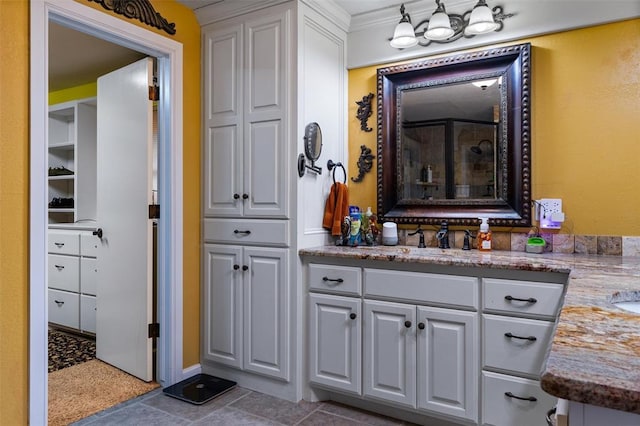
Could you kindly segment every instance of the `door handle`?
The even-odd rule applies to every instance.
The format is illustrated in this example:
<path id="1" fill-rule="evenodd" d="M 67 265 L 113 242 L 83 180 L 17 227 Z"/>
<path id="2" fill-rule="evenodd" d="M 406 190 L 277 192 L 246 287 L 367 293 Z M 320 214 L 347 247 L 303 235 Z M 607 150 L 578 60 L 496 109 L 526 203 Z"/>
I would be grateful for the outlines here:
<path id="1" fill-rule="evenodd" d="M 93 235 L 99 237 L 97 238 L 102 239 L 103 235 L 103 231 L 102 228 L 98 228 L 92 232 Z"/>

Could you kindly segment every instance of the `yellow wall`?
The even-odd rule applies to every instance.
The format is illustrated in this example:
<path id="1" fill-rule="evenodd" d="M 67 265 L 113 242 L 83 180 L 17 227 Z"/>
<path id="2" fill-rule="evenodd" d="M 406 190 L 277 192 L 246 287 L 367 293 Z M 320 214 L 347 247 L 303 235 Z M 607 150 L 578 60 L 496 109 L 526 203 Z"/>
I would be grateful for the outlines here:
<path id="1" fill-rule="evenodd" d="M 48 99 L 48 104 L 53 105 L 73 100 L 94 97 L 97 95 L 97 82 L 90 83 L 57 91 L 49 92 Z"/>
<path id="2" fill-rule="evenodd" d="M 640 235 L 640 197 L 636 196 L 640 180 L 640 19 L 627 21 L 526 39 L 512 43 L 530 42 L 532 47 L 532 164 L 533 198 L 561 198 L 566 218 L 561 233 L 601 235 Z M 351 70 L 349 74 L 349 151 L 351 168 L 355 166 L 360 150 L 360 145 L 364 144 L 376 151 L 376 132 L 365 133 L 360 130 L 355 101 L 370 92 L 376 94 L 376 70 L 379 65 Z M 351 204 L 376 207 L 376 172 L 367 174 L 362 184 L 352 184 Z M 369 120 L 369 127 L 375 127 L 375 105 L 374 112 Z"/>
<path id="3" fill-rule="evenodd" d="M 0 314 L 0 425 L 27 425 L 28 407 L 28 240 L 29 194 L 28 190 L 29 156 L 29 2 L 22 0 L 0 0 L 0 25 L 3 29 L 0 44 L 0 150 L 0 296 L 3 302 Z M 199 363 L 199 337 L 200 201 L 200 27 L 192 11 L 174 0 L 151 0 L 156 10 L 170 21 L 176 23 L 177 33 L 171 36 L 133 20 L 127 21 L 183 43 L 184 75 L 183 97 L 184 101 L 183 133 L 184 179 L 184 221 L 183 274 L 184 326 L 183 363 L 185 367 Z M 83 0 L 76 1 L 107 13 L 100 5 Z"/>

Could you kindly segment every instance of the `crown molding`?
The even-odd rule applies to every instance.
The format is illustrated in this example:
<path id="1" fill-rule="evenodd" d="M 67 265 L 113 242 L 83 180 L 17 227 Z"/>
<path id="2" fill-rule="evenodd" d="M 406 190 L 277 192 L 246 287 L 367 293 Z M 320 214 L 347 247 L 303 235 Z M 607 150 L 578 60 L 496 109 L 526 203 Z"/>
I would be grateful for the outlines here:
<path id="1" fill-rule="evenodd" d="M 340 7 L 332 0 L 299 0 L 336 25 L 345 32 L 349 32 L 351 21 L 351 17 L 345 10 Z"/>
<path id="2" fill-rule="evenodd" d="M 292 0 L 250 0 L 236 1 L 225 0 L 200 8 L 193 10 L 200 25 L 202 26 L 213 23 L 226 20 L 237 16 L 256 11 L 280 4 L 289 2 Z"/>

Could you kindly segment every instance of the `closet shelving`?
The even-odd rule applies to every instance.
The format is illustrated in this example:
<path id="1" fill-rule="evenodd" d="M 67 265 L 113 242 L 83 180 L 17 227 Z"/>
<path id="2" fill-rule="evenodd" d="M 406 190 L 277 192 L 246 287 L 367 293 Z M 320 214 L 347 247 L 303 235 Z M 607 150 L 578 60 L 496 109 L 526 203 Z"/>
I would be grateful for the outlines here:
<path id="1" fill-rule="evenodd" d="M 49 170 L 48 185 L 49 223 L 72 223 L 87 219 L 95 219 L 96 192 L 96 98 L 91 98 L 57 104 L 50 106 L 48 118 L 48 166 Z M 71 174 L 56 175 L 55 170 L 69 170 Z"/>

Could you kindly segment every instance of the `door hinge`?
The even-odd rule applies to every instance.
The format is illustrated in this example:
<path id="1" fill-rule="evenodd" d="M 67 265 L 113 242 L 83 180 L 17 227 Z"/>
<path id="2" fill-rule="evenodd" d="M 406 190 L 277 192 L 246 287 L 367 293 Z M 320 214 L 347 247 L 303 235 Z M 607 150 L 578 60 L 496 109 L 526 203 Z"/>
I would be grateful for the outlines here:
<path id="1" fill-rule="evenodd" d="M 151 204 L 153 205 L 149 205 L 149 219 L 159 219 L 160 217 L 160 205 L 156 204 Z"/>
<path id="2" fill-rule="evenodd" d="M 159 338 L 160 336 L 160 327 L 159 323 L 152 323 L 148 325 L 148 337 L 151 338 Z"/>
<path id="3" fill-rule="evenodd" d="M 154 84 L 149 86 L 149 100 L 152 101 L 158 101 L 159 99 L 160 94 L 159 85 L 157 85 L 154 81 Z"/>

